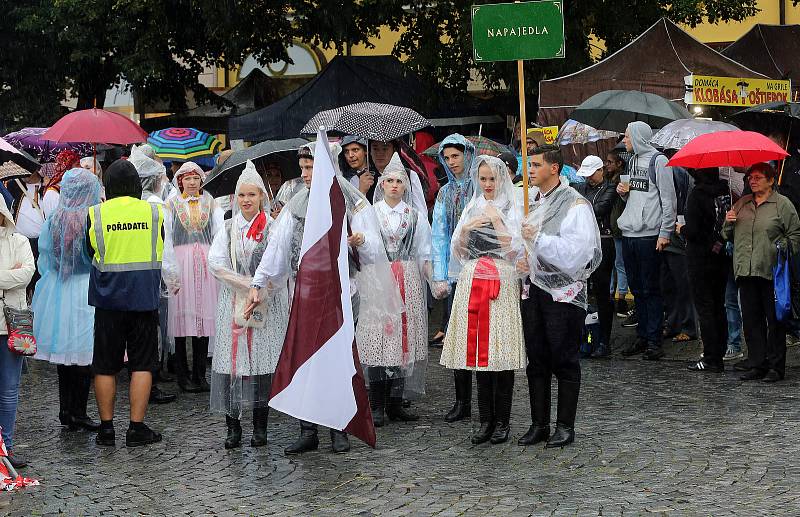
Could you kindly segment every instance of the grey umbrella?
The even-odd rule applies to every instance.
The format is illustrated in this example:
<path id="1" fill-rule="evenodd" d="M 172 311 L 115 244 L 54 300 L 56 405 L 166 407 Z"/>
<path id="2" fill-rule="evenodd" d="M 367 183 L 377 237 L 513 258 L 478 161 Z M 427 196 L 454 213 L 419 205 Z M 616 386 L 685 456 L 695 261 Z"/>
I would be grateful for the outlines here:
<path id="1" fill-rule="evenodd" d="M 690 141 L 699 135 L 721 131 L 739 131 L 737 127 L 720 121 L 716 121 L 700 119 L 681 119 L 669 123 L 653 135 L 650 143 L 657 147 L 665 149 L 680 149 Z"/>
<path id="2" fill-rule="evenodd" d="M 299 169 L 296 156 L 297 149 L 309 141 L 300 137 L 286 140 L 267 141 L 236 151 L 227 158 L 223 163 L 216 166 L 209 172 L 204 188 L 217 197 L 234 193 L 236 183 L 248 160 L 252 161 L 257 164 L 260 160 L 276 162 L 280 166 L 284 180 L 299 176 Z"/>
<path id="3" fill-rule="evenodd" d="M 427 119 L 415 111 L 409 108 L 380 103 L 362 102 L 320 112 L 311 119 L 302 130 L 301 134 L 315 134 L 320 127 L 324 127 L 328 132 L 336 132 L 347 135 L 352 135 L 372 140 L 387 142 L 432 125 Z"/>
<path id="4" fill-rule="evenodd" d="M 645 92 L 630 90 L 607 90 L 594 95 L 582 103 L 570 114 L 570 118 L 600 130 L 615 131 L 621 133 L 625 131 L 629 123 L 635 121 L 642 121 L 654 128 L 661 128 L 674 120 L 691 118 L 691 114 L 682 106 L 657 95 Z"/>

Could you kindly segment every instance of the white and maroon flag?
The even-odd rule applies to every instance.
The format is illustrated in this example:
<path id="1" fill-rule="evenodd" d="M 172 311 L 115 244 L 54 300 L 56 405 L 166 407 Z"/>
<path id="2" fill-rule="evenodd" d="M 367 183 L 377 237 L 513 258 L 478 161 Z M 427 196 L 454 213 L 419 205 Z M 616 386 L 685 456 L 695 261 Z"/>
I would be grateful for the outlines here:
<path id="1" fill-rule="evenodd" d="M 355 343 L 355 328 L 350 297 L 346 210 L 344 196 L 338 181 L 325 132 L 320 129 L 314 153 L 313 180 L 309 195 L 301 252 L 287 334 L 274 376 L 269 406 L 297 418 L 350 433 L 374 448 L 376 439 L 367 393 Z"/>

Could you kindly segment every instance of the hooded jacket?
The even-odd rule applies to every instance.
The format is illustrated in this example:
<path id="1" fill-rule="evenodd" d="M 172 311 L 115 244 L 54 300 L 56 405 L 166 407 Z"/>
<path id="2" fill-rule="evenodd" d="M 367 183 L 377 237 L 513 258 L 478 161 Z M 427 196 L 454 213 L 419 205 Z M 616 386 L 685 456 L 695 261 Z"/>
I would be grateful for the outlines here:
<path id="1" fill-rule="evenodd" d="M 472 197 L 473 187 L 471 177 L 471 171 L 475 156 L 475 148 L 473 144 L 460 134 L 456 133 L 445 138 L 440 144 L 438 152 L 438 158 L 447 176 L 448 182 L 439 190 L 433 211 L 432 236 L 433 281 L 446 281 L 448 277 L 448 270 L 450 255 L 450 240 L 463 210 Z M 463 172 L 458 179 L 448 167 L 443 155 L 446 146 L 456 144 L 464 146 L 464 159 Z"/>
<path id="2" fill-rule="evenodd" d="M 657 237 L 669 239 L 674 229 L 677 215 L 677 200 L 672 175 L 671 167 L 667 167 L 667 156 L 659 156 L 655 162 L 655 181 L 650 181 L 649 166 L 651 159 L 657 151 L 649 142 L 652 137 L 652 131 L 649 125 L 639 120 L 628 124 L 628 130 L 634 153 L 627 166 L 631 181 L 631 189 L 628 195 L 625 208 L 618 220 L 618 225 L 623 237 Z"/>
<path id="3" fill-rule="evenodd" d="M 17 233 L 13 218 L 4 199 L 0 196 L 0 213 L 3 217 L 3 221 L 0 227 L 0 296 L 4 297 L 4 302 L 0 302 L 0 306 L 4 303 L 11 307 L 22 309 L 27 307 L 26 288 L 33 276 L 35 269 L 35 262 L 28 239 L 24 235 Z M 0 335 L 8 335 L 4 314 L 0 309 Z M 21 264 L 20 268 L 13 268 L 17 264 Z"/>
<path id="4" fill-rule="evenodd" d="M 724 180 L 720 180 L 717 174 L 705 171 L 696 171 L 693 175 L 695 179 L 695 184 L 687 199 L 685 216 L 686 221 L 680 232 L 686 238 L 686 254 L 691 257 L 705 258 L 714 257 L 725 258 L 724 250 L 714 251 L 715 242 L 721 237 L 715 234 L 714 229 L 717 219 L 715 198 L 729 194 L 728 183 Z"/>

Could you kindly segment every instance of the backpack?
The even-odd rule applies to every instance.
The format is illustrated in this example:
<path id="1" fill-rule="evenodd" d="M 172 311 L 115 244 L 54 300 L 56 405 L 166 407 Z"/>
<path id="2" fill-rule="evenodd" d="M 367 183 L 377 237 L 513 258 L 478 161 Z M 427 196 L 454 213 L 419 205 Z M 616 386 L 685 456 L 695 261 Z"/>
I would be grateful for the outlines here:
<path id="1" fill-rule="evenodd" d="M 685 215 L 685 210 L 686 202 L 690 188 L 690 177 L 687 170 L 682 167 L 673 166 L 672 169 L 673 182 L 676 195 L 676 215 Z M 655 161 L 660 156 L 666 156 L 661 153 L 656 152 L 653 156 L 650 161 L 648 169 L 650 181 L 657 185 L 655 181 Z"/>

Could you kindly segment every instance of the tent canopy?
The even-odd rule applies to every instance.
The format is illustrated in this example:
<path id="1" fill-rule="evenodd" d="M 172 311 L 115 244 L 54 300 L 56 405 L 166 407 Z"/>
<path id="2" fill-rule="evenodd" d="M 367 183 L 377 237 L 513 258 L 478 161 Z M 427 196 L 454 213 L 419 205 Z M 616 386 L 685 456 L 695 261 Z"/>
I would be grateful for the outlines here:
<path id="1" fill-rule="evenodd" d="M 662 18 L 629 44 L 603 60 L 578 72 L 557 78 L 540 81 L 538 123 L 545 126 L 562 124 L 574 108 L 592 95 L 605 90 L 638 90 L 657 94 L 669 100 L 682 100 L 685 92 L 684 77 L 690 74 L 743 77 L 765 77 L 760 74 L 719 53 L 697 40 L 668 19 Z"/>
<path id="2" fill-rule="evenodd" d="M 800 25 L 774 25 L 756 24 L 753 28 L 723 50 L 722 54 L 764 75 L 774 79 L 792 79 L 793 96 L 797 96 L 800 89 Z"/>
<path id="3" fill-rule="evenodd" d="M 286 79 L 275 80 L 266 75 L 262 70 L 255 68 L 245 77 L 228 91 L 220 96 L 225 105 L 218 107 L 211 103 L 201 105 L 181 113 L 160 117 L 149 118 L 142 121 L 141 126 L 149 132 L 170 127 L 192 127 L 211 134 L 226 133 L 228 128 L 228 120 L 231 116 L 246 114 L 266 106 L 287 93 L 286 86 L 293 89 L 299 86 L 295 80 L 292 84 L 286 84 Z"/>

